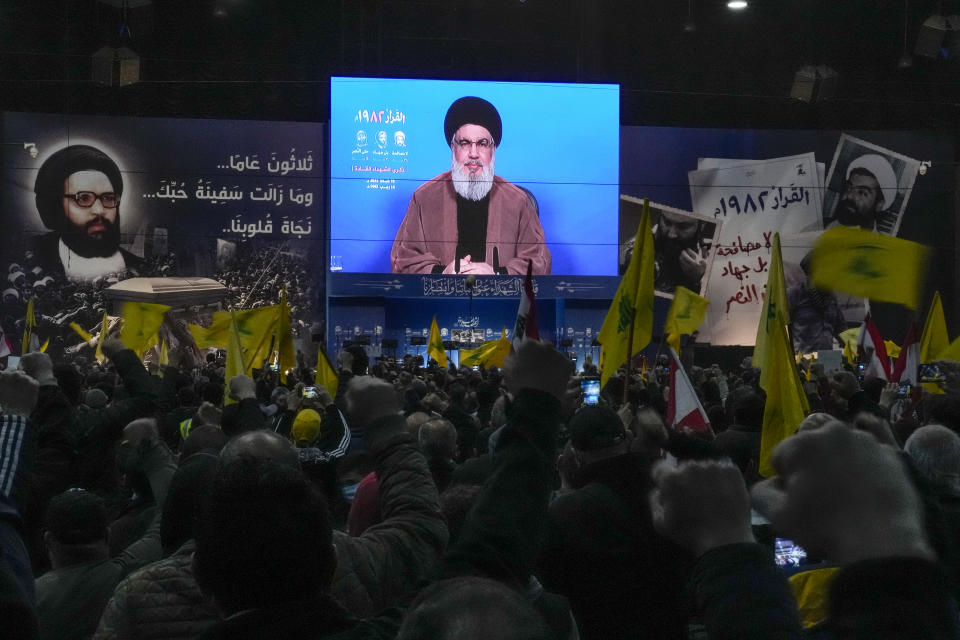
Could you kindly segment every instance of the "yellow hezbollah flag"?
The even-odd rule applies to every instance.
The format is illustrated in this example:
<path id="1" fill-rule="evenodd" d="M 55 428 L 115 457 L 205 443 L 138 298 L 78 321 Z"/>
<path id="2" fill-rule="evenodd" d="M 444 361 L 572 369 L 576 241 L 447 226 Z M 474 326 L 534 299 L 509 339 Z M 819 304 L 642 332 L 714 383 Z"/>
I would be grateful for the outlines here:
<path id="1" fill-rule="evenodd" d="M 605 385 L 612 375 L 622 364 L 627 363 L 633 354 L 647 346 L 651 338 L 653 321 L 654 277 L 654 245 L 649 216 L 649 201 L 644 199 L 642 218 L 638 227 L 630 263 L 620 283 L 597 337 L 601 345 L 601 387 Z"/>
<path id="2" fill-rule="evenodd" d="M 315 379 L 316 385 L 325 387 L 330 394 L 331 398 L 335 398 L 338 388 L 339 378 L 336 370 L 332 365 L 322 348 L 318 349 L 318 358 Z"/>
<path id="3" fill-rule="evenodd" d="M 102 348 L 103 343 L 107 339 L 109 331 L 109 318 L 106 311 L 104 312 L 101 324 L 101 328 L 94 355 L 98 362 L 102 363 L 106 361 L 106 357 L 103 353 Z"/>
<path id="4" fill-rule="evenodd" d="M 286 371 L 295 369 L 297 365 L 296 356 L 290 322 L 290 308 L 287 301 L 285 288 L 282 288 L 279 309 L 278 328 L 277 333 L 278 355 L 278 365 L 281 381 L 286 381 Z"/>
<path id="5" fill-rule="evenodd" d="M 230 404 L 237 401 L 230 397 L 230 380 L 237 375 L 245 375 L 247 372 L 247 362 L 243 347 L 241 343 L 241 335 L 235 312 L 228 312 L 231 320 L 229 327 L 228 334 L 228 341 L 226 362 L 224 380 L 225 378 L 225 387 L 224 404 Z"/>
<path id="6" fill-rule="evenodd" d="M 668 333 L 667 342 L 679 355 L 680 352 L 680 339 L 682 334 L 691 334 L 697 330 L 704 320 L 709 301 L 679 284 L 674 291 L 674 297 L 667 316 L 664 331 Z"/>
<path id="7" fill-rule="evenodd" d="M 246 361 L 249 370 L 271 356 L 271 338 L 278 329 L 280 318 L 280 305 L 272 305 L 245 310 L 217 312 L 213 314 L 213 320 L 210 326 L 206 328 L 196 325 L 188 325 L 188 329 L 193 337 L 197 348 L 214 347 L 224 349 L 229 349 L 229 335 L 232 324 L 235 320 L 242 345 L 247 352 Z"/>
<path id="8" fill-rule="evenodd" d="M 899 357 L 902 350 L 901 347 L 894 342 L 890 340 L 884 340 L 885 350 L 888 357 L 895 358 Z"/>
<path id="9" fill-rule="evenodd" d="M 776 474 L 769 460 L 773 450 L 781 441 L 794 434 L 799 425 L 809 411 L 809 407 L 806 396 L 803 391 L 790 345 L 786 326 L 776 323 L 767 337 L 768 360 L 763 371 L 767 374 L 765 390 L 767 394 L 764 409 L 761 438 L 761 447 L 758 471 L 765 478 Z M 765 323 L 765 318 L 761 317 L 761 324 Z"/>
<path id="10" fill-rule="evenodd" d="M 760 474 L 767 477 L 775 474 L 770 462 L 771 452 L 779 442 L 793 434 L 810 409 L 803 391 L 787 329 L 789 314 L 787 306 L 779 235 L 775 233 L 764 301 L 757 331 L 757 338 L 752 363 L 761 370 L 760 385 L 767 393 L 762 426 L 760 455 L 758 470 Z"/>
<path id="11" fill-rule="evenodd" d="M 843 341 L 844 345 L 843 350 L 843 355 L 849 364 L 854 365 L 857 355 L 857 346 L 859 338 L 860 328 L 855 326 L 854 328 L 848 329 L 840 333 L 839 336 Z"/>
<path id="12" fill-rule="evenodd" d="M 920 244 L 852 227 L 838 226 L 823 233 L 813 249 L 811 263 L 811 283 L 815 287 L 827 290 L 837 290 L 878 301 L 898 303 L 915 309 L 919 302 L 928 253 L 928 249 Z"/>
<path id="13" fill-rule="evenodd" d="M 771 370 L 772 347 L 769 342 L 778 336 L 777 327 L 785 327 L 790 324 L 789 307 L 787 301 L 779 233 L 775 233 L 768 272 L 768 278 L 756 336 L 755 346 L 752 357 L 752 366 L 760 369 L 761 375 L 759 385 L 766 389 Z M 792 352 L 788 339 L 788 352 Z"/>
<path id="14" fill-rule="evenodd" d="M 428 358 L 433 357 L 444 369 L 448 366 L 446 353 L 444 349 L 442 340 L 435 316 L 432 321 L 428 342 L 427 350 Z"/>
<path id="15" fill-rule="evenodd" d="M 34 337 L 34 333 L 36 325 L 34 306 L 34 300 L 32 297 L 28 302 L 25 317 L 21 354 L 26 354 L 30 352 L 31 348 L 31 342 Z"/>
<path id="16" fill-rule="evenodd" d="M 949 344 L 949 340 L 942 303 L 939 291 L 936 290 L 923 329 L 920 344 L 920 363 L 927 363 L 937 359 Z"/>
<path id="17" fill-rule="evenodd" d="M 161 340 L 159 353 L 158 360 L 158 365 L 162 367 L 169 364 L 169 351 L 168 344 L 165 340 Z"/>
<path id="18" fill-rule="evenodd" d="M 920 344 L 920 363 L 928 363 L 940 358 L 942 353 L 946 351 L 950 343 L 945 321 L 942 303 L 939 291 L 935 291 L 923 329 Z M 944 392 L 937 383 L 921 383 L 928 392 L 935 394 L 943 394 Z"/>
<path id="19" fill-rule="evenodd" d="M 89 333 L 84 330 L 78 323 L 74 322 L 69 323 L 70 328 L 74 330 L 81 338 L 85 342 L 89 342 L 93 340 L 93 336 Z"/>
<path id="20" fill-rule="evenodd" d="M 506 337 L 506 329 L 503 329 L 500 339 L 483 342 L 481 346 L 474 349 L 461 351 L 460 360 L 460 365 L 467 366 L 482 365 L 486 367 L 502 367 L 504 359 L 509 355 L 511 348 L 511 342 Z"/>
<path id="21" fill-rule="evenodd" d="M 142 302 L 125 302 L 122 309 L 123 325 L 121 330 L 120 337 L 126 347 L 132 350 L 139 356 L 158 343 L 158 332 L 169 306 Z"/>

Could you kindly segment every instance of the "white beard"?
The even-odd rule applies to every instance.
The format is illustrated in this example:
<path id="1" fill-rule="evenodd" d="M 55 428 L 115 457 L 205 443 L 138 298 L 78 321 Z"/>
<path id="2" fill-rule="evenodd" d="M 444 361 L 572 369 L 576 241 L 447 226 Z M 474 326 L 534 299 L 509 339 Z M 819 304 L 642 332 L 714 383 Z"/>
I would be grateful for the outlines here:
<path id="1" fill-rule="evenodd" d="M 451 163 L 451 169 L 453 185 L 457 193 L 466 200 L 478 201 L 486 197 L 492 187 L 494 176 L 494 160 L 492 156 L 489 164 L 483 166 L 479 172 L 472 173 L 453 157 Z"/>

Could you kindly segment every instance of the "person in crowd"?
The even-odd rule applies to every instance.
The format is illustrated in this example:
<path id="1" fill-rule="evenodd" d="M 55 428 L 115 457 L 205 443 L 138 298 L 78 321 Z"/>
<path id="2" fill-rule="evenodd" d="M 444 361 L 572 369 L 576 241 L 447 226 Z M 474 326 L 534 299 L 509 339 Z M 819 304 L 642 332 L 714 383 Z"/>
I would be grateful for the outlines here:
<path id="1" fill-rule="evenodd" d="M 392 271 L 396 273 L 525 274 L 530 262 L 534 275 L 549 275 L 551 267 L 551 258 L 540 221 L 537 203 L 529 193 L 494 174 L 496 152 L 502 140 L 502 120 L 493 104 L 483 98 L 467 96 L 454 101 L 447 111 L 443 126 L 445 141 L 451 152 L 451 169 L 420 186 L 412 196 L 406 213 L 397 231 L 390 256 Z"/>
<path id="2" fill-rule="evenodd" d="M 160 515 L 158 511 L 144 536 L 128 546 L 118 556 L 110 557 L 110 535 L 107 510 L 103 498 L 83 489 L 69 489 L 51 501 L 46 514 L 46 529 L 44 537 L 52 569 L 37 579 L 37 613 L 41 638 L 87 638 L 95 631 L 104 607 L 120 580 L 132 571 L 162 557 L 159 541 Z M 141 470 L 149 480 L 151 490 L 162 508 L 175 467 L 172 454 L 159 440 L 155 423 L 152 419 L 138 419 L 123 429 L 121 447 L 132 460 L 126 468 Z"/>

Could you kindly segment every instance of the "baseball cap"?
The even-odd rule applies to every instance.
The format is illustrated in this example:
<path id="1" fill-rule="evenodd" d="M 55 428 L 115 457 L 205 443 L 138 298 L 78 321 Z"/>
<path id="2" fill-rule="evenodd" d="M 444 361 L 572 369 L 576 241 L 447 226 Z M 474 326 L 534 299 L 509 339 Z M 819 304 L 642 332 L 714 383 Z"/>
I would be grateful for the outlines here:
<path id="1" fill-rule="evenodd" d="M 610 408 L 598 405 L 583 407 L 574 414 L 568 425 L 572 443 L 575 448 L 581 451 L 591 451 L 615 446 L 625 439 L 626 433 L 620 417 Z"/>

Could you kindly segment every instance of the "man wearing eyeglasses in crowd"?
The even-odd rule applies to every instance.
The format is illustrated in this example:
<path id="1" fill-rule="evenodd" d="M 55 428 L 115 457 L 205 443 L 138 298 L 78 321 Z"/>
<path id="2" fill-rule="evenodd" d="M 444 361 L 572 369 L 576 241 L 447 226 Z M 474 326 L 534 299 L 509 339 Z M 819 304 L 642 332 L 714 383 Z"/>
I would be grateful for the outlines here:
<path id="1" fill-rule="evenodd" d="M 122 274 L 135 275 L 143 260 L 120 248 L 119 206 L 123 189 L 122 176 L 116 163 L 99 149 L 85 145 L 71 145 L 54 153 L 40 167 L 35 183 L 36 205 L 42 221 L 51 232 L 37 238 L 35 250 L 41 265 L 50 272 L 62 273 L 72 281 L 89 281 L 108 274 Z"/>
<path id="2" fill-rule="evenodd" d="M 529 193 L 494 174 L 495 154 L 502 137 L 502 123 L 499 113 L 491 103 L 481 98 L 468 96 L 456 100 L 447 111 L 444 123 L 445 139 L 451 150 L 451 169 L 420 186 L 412 196 L 405 216 L 397 232 L 391 252 L 391 264 L 393 273 L 474 274 L 481 275 L 526 273 L 529 260 L 534 274 L 550 274 L 551 256 L 546 244 L 535 199 Z"/>

